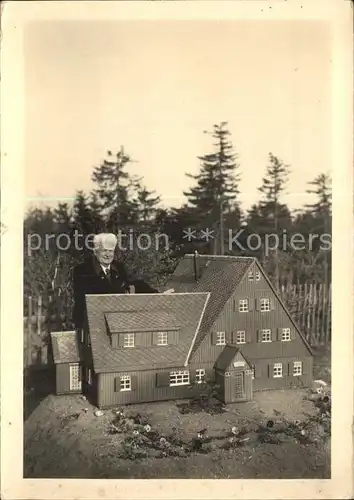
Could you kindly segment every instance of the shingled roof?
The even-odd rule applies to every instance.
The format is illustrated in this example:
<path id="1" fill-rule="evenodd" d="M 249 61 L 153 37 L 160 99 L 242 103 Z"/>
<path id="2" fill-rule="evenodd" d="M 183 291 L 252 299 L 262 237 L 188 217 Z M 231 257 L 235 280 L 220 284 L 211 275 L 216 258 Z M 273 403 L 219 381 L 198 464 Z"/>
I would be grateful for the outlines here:
<path id="1" fill-rule="evenodd" d="M 194 269 L 194 255 L 187 254 L 181 262 L 179 263 L 170 279 L 166 285 L 166 289 L 172 288 L 177 292 L 210 292 L 210 298 L 207 305 L 196 340 L 191 351 L 192 357 L 209 331 L 215 321 L 222 311 L 227 301 L 241 281 L 248 269 L 256 259 L 247 257 L 198 255 L 199 282 L 195 282 Z"/>
<path id="2" fill-rule="evenodd" d="M 87 295 L 86 299 L 88 322 L 90 334 L 94 369 L 96 373 L 115 372 L 129 370 L 138 370 L 145 367 L 151 369 L 169 367 L 179 367 L 184 366 L 192 346 L 197 335 L 203 313 L 209 297 L 210 293 L 194 293 L 192 294 L 157 294 Z M 142 318 L 151 318 L 155 315 L 161 319 L 164 313 L 166 318 L 177 318 L 180 331 L 178 345 L 156 346 L 130 349 L 112 348 L 106 322 L 105 316 L 112 313 L 121 315 L 128 313 L 133 315 L 140 314 Z M 134 331 L 151 331 L 151 324 L 141 324 Z M 155 328 L 160 329 L 163 323 L 160 321 Z"/>
<path id="3" fill-rule="evenodd" d="M 51 336 L 53 355 L 55 365 L 56 364 L 64 363 L 79 362 L 81 358 L 77 340 L 77 336 L 76 331 L 64 331 L 60 332 L 51 332 Z"/>

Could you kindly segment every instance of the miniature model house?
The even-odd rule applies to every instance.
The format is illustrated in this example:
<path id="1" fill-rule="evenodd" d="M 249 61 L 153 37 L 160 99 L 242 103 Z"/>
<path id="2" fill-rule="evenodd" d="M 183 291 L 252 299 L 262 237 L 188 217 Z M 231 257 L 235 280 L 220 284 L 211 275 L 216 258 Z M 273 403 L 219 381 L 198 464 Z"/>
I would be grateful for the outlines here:
<path id="1" fill-rule="evenodd" d="M 251 400 L 254 391 L 311 385 L 313 356 L 310 347 L 297 327 L 256 259 L 243 257 L 187 255 L 180 262 L 165 288 L 174 288 L 175 294 L 86 295 L 86 323 L 78 339 L 76 332 L 55 332 L 51 334 L 55 366 L 57 394 L 83 392 L 100 408 L 132 403 L 188 398 L 201 392 L 206 382 L 216 383 L 219 398 L 226 403 Z"/>

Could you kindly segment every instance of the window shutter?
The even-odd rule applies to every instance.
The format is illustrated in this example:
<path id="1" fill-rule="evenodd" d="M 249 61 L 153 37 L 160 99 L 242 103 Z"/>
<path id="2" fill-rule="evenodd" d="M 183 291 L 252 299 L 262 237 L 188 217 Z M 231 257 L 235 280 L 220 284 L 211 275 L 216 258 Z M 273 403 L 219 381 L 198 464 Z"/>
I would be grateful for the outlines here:
<path id="1" fill-rule="evenodd" d="M 296 337 L 296 333 L 295 328 L 291 327 L 290 330 L 290 336 L 291 340 L 295 340 Z"/>
<path id="2" fill-rule="evenodd" d="M 278 329 L 275 328 L 271 329 L 271 335 L 272 341 L 276 341 L 277 339 L 277 330 Z"/>
<path id="3" fill-rule="evenodd" d="M 178 331 L 169 331 L 168 334 L 168 344 L 171 345 L 178 345 L 178 341 L 179 333 Z"/>
<path id="4" fill-rule="evenodd" d="M 193 384 L 196 382 L 196 369 L 192 369 L 191 371 L 190 369 L 190 383 Z"/>
<path id="5" fill-rule="evenodd" d="M 156 346 L 158 342 L 158 332 L 153 332 L 152 335 L 152 345 L 155 345 Z"/>
<path id="6" fill-rule="evenodd" d="M 275 310 L 275 300 L 272 296 L 272 298 L 270 298 L 270 308 L 271 310 Z"/>
<path id="7" fill-rule="evenodd" d="M 253 311 L 254 310 L 255 300 L 254 298 L 248 298 L 248 309 L 249 311 Z"/>
<path id="8" fill-rule="evenodd" d="M 132 391 L 136 391 L 137 389 L 138 384 L 137 381 L 138 383 L 138 378 L 135 374 L 134 376 L 131 376 L 131 389 Z"/>
<path id="9" fill-rule="evenodd" d="M 213 345 L 216 345 L 217 340 L 217 336 L 216 332 L 213 331 L 211 334 L 211 341 Z"/>
<path id="10" fill-rule="evenodd" d="M 261 330 L 257 330 L 257 341 L 260 342 L 261 342 L 262 338 L 261 337 Z"/>
<path id="11" fill-rule="evenodd" d="M 123 347 L 124 345 L 124 334 L 117 334 L 118 336 L 118 345 L 119 347 Z"/>
<path id="12" fill-rule="evenodd" d="M 249 328 L 245 330 L 245 337 L 246 343 L 251 343 L 252 341 L 251 329 Z"/>
<path id="13" fill-rule="evenodd" d="M 304 375 L 308 375 L 310 370 L 310 361 L 306 359 L 305 360 L 301 360 L 302 362 L 302 374 Z"/>
<path id="14" fill-rule="evenodd" d="M 233 332 L 230 331 L 230 330 L 226 330 L 228 331 L 225 331 L 225 343 L 228 344 L 233 343 Z"/>
<path id="15" fill-rule="evenodd" d="M 270 364 L 268 364 L 268 377 L 271 378 L 272 376 L 272 365 Z"/>
<path id="16" fill-rule="evenodd" d="M 257 298 L 255 300 L 255 309 L 258 311 L 260 311 L 260 300 L 261 299 Z"/>
<path id="17" fill-rule="evenodd" d="M 170 373 L 168 372 L 158 372 L 156 375 L 156 383 L 157 387 L 164 387 L 169 386 L 170 378 Z"/>
<path id="18" fill-rule="evenodd" d="M 237 330 L 233 330 L 231 334 L 231 342 L 234 344 L 238 343 L 237 342 Z"/>
<path id="19" fill-rule="evenodd" d="M 205 369 L 205 378 L 206 382 L 211 383 L 215 381 L 215 370 L 212 368 L 207 368 L 209 369 Z"/>
<path id="20" fill-rule="evenodd" d="M 120 377 L 116 377 L 114 380 L 114 392 L 120 392 Z"/>
<path id="21" fill-rule="evenodd" d="M 292 367 L 293 369 L 293 363 L 291 362 L 292 363 L 288 363 L 288 373 L 287 371 L 288 376 L 292 376 L 293 372 Z M 285 373 L 284 374 L 285 376 Z"/>
<path id="22" fill-rule="evenodd" d="M 277 333 L 277 340 L 280 341 L 282 340 L 282 328 L 278 328 L 276 329 Z"/>

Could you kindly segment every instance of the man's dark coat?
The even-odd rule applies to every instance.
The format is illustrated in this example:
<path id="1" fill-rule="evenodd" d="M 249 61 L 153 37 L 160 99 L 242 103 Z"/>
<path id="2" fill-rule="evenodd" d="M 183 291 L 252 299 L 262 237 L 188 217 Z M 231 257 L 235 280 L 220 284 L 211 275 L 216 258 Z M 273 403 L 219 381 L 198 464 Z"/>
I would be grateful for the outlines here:
<path id="1" fill-rule="evenodd" d="M 96 258 L 93 256 L 88 259 L 74 268 L 73 275 L 74 302 L 73 317 L 75 328 L 82 328 L 85 311 L 85 294 L 114 294 L 129 293 L 129 286 L 133 285 L 135 288 L 135 293 L 158 293 L 158 290 L 151 287 L 148 283 L 129 276 L 123 263 L 115 261 L 111 263 L 110 268 L 111 279 L 109 280 Z"/>

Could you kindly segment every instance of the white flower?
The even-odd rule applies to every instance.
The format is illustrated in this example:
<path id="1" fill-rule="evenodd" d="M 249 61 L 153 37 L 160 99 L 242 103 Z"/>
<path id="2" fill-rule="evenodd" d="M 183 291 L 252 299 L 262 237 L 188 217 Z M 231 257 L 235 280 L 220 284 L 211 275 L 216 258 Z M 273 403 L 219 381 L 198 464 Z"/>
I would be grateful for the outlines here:
<path id="1" fill-rule="evenodd" d="M 139 431 L 138 430 L 134 430 L 133 433 L 133 435 L 139 435 Z"/>
<path id="2" fill-rule="evenodd" d="M 235 436 L 238 432 L 238 428 L 235 426 L 233 426 L 231 430 L 231 431 Z"/>
<path id="3" fill-rule="evenodd" d="M 144 427 L 144 429 L 146 432 L 150 432 L 151 430 L 151 426 L 148 424 L 147 423 Z"/>

